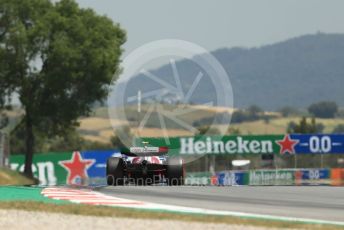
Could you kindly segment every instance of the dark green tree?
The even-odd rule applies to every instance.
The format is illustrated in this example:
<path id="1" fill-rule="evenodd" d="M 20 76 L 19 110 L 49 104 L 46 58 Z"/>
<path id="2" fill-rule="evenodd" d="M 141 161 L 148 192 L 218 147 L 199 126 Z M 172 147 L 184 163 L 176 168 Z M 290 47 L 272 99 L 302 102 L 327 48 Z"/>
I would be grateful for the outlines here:
<path id="1" fill-rule="evenodd" d="M 315 133 L 322 133 L 325 127 L 324 126 L 322 123 L 316 123 L 316 119 L 313 117 L 310 122 L 308 122 L 306 117 L 302 117 L 302 119 L 298 122 L 300 123 L 291 122 L 288 124 L 287 131 L 289 133 L 298 133 L 302 134 Z"/>
<path id="2" fill-rule="evenodd" d="M 261 108 L 256 105 L 252 105 L 245 110 L 240 109 L 233 112 L 231 120 L 232 123 L 239 123 L 249 121 L 255 121 L 265 117 L 264 112 Z"/>
<path id="3" fill-rule="evenodd" d="M 297 115 L 299 112 L 296 108 L 288 106 L 285 106 L 278 110 L 278 112 L 280 112 L 283 117 L 289 117 L 287 116 Z"/>
<path id="4" fill-rule="evenodd" d="M 214 127 L 213 127 L 206 125 L 204 126 L 198 127 L 199 135 L 206 135 L 204 134 L 211 135 L 217 135 L 221 134 L 220 130 Z"/>
<path id="5" fill-rule="evenodd" d="M 256 105 L 251 105 L 251 106 L 247 108 L 248 118 L 253 121 L 260 119 L 261 115 L 263 114 L 263 110 L 259 107 Z"/>
<path id="6" fill-rule="evenodd" d="M 122 45 L 126 39 L 125 32 L 108 18 L 104 16 L 98 16 L 93 10 L 80 8 L 74 0 L 62 0 L 56 3 L 46 0 L 0 0 L 0 106 L 4 107 L 14 93 L 19 94 L 19 99 L 25 113 L 23 118 L 25 133 L 25 166 L 24 173 L 28 176 L 32 177 L 31 167 L 35 145 L 34 129 L 44 133 L 48 136 L 62 133 L 78 125 L 77 120 L 78 116 L 86 116 L 90 113 L 92 104 L 106 98 L 115 73 L 119 70 L 120 56 L 122 52 Z"/>
<path id="7" fill-rule="evenodd" d="M 297 125 L 294 121 L 290 121 L 287 126 L 287 133 L 293 133 L 294 132 L 295 128 Z"/>
<path id="8" fill-rule="evenodd" d="M 309 106 L 308 111 L 310 113 L 316 117 L 323 118 L 334 118 L 336 114 L 338 111 L 338 106 L 335 102 L 325 101 L 323 102 L 315 103 Z"/>
<path id="9" fill-rule="evenodd" d="M 254 114 L 254 115 L 256 114 L 263 113 L 263 111 L 259 106 L 255 105 L 252 105 L 248 107 L 247 110 L 250 114 Z"/>
<path id="10" fill-rule="evenodd" d="M 231 122 L 234 123 L 241 123 L 249 120 L 247 113 L 244 112 L 246 111 L 240 110 L 236 110 L 238 111 L 234 111 L 232 115 Z"/>
<path id="11" fill-rule="evenodd" d="M 124 147 L 129 146 L 132 144 L 131 142 L 133 138 L 133 132 L 132 134 L 130 127 L 127 125 L 123 125 L 125 126 L 117 127 L 114 134 L 110 139 L 110 141 L 113 147 L 118 148 L 126 148 Z M 120 133 L 126 133 L 127 139 L 123 140 L 120 137 Z"/>
<path id="12" fill-rule="evenodd" d="M 240 129 L 239 128 L 235 128 L 229 127 L 226 134 L 231 135 L 240 135 L 241 133 Z"/>

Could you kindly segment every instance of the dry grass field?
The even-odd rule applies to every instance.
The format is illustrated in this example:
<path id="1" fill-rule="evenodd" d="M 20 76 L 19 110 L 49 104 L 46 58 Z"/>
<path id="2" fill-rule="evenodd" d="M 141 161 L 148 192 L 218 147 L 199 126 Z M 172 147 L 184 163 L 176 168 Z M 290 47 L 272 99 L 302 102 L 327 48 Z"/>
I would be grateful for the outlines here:
<path id="1" fill-rule="evenodd" d="M 98 142 L 107 143 L 110 141 L 110 137 L 114 135 L 115 131 L 111 124 L 116 128 L 125 125 L 129 125 L 131 128 L 131 132 L 139 136 L 154 137 L 160 137 L 164 135 L 164 131 L 158 127 L 146 127 L 142 130 L 138 130 L 138 123 L 131 121 L 131 123 L 120 119 L 109 119 L 107 108 L 99 108 L 93 112 L 92 117 L 84 118 L 80 118 L 80 127 L 78 128 L 79 132 L 85 139 Z M 275 117 L 269 120 L 268 122 L 261 120 L 250 122 L 245 122 L 238 124 L 231 124 L 230 127 L 239 130 L 241 134 L 281 134 L 285 133 L 289 122 L 299 122 L 300 117 L 282 117 L 279 113 L 273 112 L 266 112 L 267 115 L 271 115 Z M 181 119 L 191 124 L 194 121 L 213 116 L 219 113 L 230 113 L 234 111 L 232 108 L 212 107 L 200 105 L 189 105 L 184 108 L 191 112 L 182 115 Z M 167 121 L 167 136 L 189 136 L 194 134 L 190 131 L 177 126 L 170 121 Z M 324 133 L 331 133 L 337 124 L 344 124 L 344 118 L 337 118 L 333 119 L 316 119 L 317 123 L 322 123 L 325 127 Z M 137 113 L 134 106 L 126 109 L 126 113 L 135 118 L 135 113 Z M 152 118 L 149 122 L 155 123 L 159 120 L 156 114 L 152 114 Z M 148 106 L 142 106 L 142 117 L 148 109 Z M 216 128 L 221 129 L 227 129 L 227 125 L 217 125 Z M 178 107 L 167 107 L 166 110 L 178 109 Z M 182 109 L 183 105 L 179 105 L 179 109 Z"/>
<path id="2" fill-rule="evenodd" d="M 20 173 L 11 170 L 6 168 L 0 168 L 0 184 L 1 186 L 6 185 L 31 185 L 35 183 L 34 181 L 26 177 Z"/>
<path id="3" fill-rule="evenodd" d="M 164 135 L 164 131 L 159 127 L 155 127 L 158 122 L 158 117 L 157 113 L 152 113 L 152 117 L 148 121 L 149 127 L 146 126 L 143 130 L 138 130 L 138 123 L 134 121 L 138 116 L 135 105 L 125 109 L 125 113 L 132 119 L 129 121 L 118 119 L 109 119 L 108 110 L 106 107 L 101 107 L 94 110 L 90 117 L 83 117 L 79 119 L 80 125 L 78 128 L 80 135 L 87 140 L 100 142 L 103 143 L 109 143 L 112 136 L 115 135 L 115 129 L 122 126 L 131 126 L 131 132 L 139 136 L 154 137 L 160 137 Z M 275 117 L 269 120 L 268 122 L 261 120 L 250 122 L 245 122 L 238 124 L 231 124 L 230 128 L 238 129 L 241 134 L 281 134 L 285 133 L 289 122 L 299 122 L 300 117 L 282 117 L 279 113 L 273 112 L 265 112 L 265 114 Z M 215 107 L 200 105 L 181 105 L 173 106 L 169 105 L 163 106 L 168 111 L 173 111 L 177 109 L 181 111 L 187 111 L 187 113 L 180 115 L 180 118 L 190 124 L 195 121 L 205 118 L 208 118 L 220 113 L 231 113 L 236 110 L 229 108 Z M 190 131 L 182 128 L 172 121 L 166 119 L 167 133 L 168 136 L 189 136 L 194 134 Z M 325 126 L 324 133 L 332 133 L 333 129 L 339 124 L 344 124 L 344 118 L 336 118 L 334 119 L 316 119 L 316 123 L 321 123 Z M 21 109 L 16 108 L 12 111 L 6 112 L 10 119 L 9 125 L 4 129 L 9 131 L 13 129 L 18 122 L 23 113 Z M 142 105 L 141 120 L 148 109 L 148 105 Z M 223 130 L 227 130 L 227 125 L 217 125 L 216 128 Z"/>
<path id="4" fill-rule="evenodd" d="M 285 133 L 289 122 L 294 122 L 298 123 L 300 119 L 300 117 L 286 117 L 288 118 L 278 117 L 280 118 L 271 119 L 267 124 L 265 121 L 261 120 L 250 122 L 245 122 L 238 124 L 232 124 L 231 127 L 236 128 L 240 130 L 242 134 L 281 134 Z M 316 119 L 316 123 L 321 123 L 325 126 L 324 133 L 331 133 L 335 127 L 339 124 L 344 124 L 344 119 L 342 118 L 338 118 L 334 119 Z"/>

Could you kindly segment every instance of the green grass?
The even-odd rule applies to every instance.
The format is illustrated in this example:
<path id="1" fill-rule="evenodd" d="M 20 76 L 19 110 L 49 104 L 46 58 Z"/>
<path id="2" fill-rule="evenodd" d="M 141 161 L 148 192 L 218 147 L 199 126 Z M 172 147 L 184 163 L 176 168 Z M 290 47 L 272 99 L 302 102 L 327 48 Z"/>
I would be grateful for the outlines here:
<path id="1" fill-rule="evenodd" d="M 104 217 L 123 217 L 128 218 L 149 219 L 170 220 L 187 221 L 209 223 L 220 223 L 236 225 L 242 225 L 259 226 L 275 228 L 322 229 L 344 229 L 338 226 L 324 225 L 307 224 L 295 222 L 273 221 L 248 218 L 244 218 L 225 216 L 206 215 L 196 214 L 182 214 L 169 212 L 140 210 L 127 208 L 119 208 L 100 206 L 96 206 L 72 204 L 52 204 L 48 203 L 27 201 L 25 202 L 9 201 L 11 202 L 0 202 L 0 209 L 18 209 L 28 211 L 42 211 L 50 213 L 61 213 L 81 215 Z"/>

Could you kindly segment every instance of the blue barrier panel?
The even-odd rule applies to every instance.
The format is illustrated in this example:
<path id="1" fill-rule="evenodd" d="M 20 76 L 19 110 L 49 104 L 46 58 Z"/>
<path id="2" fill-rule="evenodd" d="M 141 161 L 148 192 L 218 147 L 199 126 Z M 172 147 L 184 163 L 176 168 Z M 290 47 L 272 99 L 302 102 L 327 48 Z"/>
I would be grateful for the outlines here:
<path id="1" fill-rule="evenodd" d="M 296 142 L 294 147 L 296 154 L 344 154 L 344 135 L 336 134 L 291 134 L 290 136 L 291 140 Z"/>
<path id="2" fill-rule="evenodd" d="M 81 151 L 82 158 L 85 159 L 89 159 L 94 160 L 94 162 L 91 166 L 91 167 L 87 169 L 87 171 L 89 178 L 105 178 L 106 176 L 106 162 L 109 157 L 114 156 L 120 156 L 120 152 L 117 150 L 92 150 L 88 151 Z"/>
<path id="3" fill-rule="evenodd" d="M 220 172 L 216 174 L 217 178 L 217 185 L 225 186 L 228 185 L 247 185 L 248 183 L 248 172 L 246 171 L 235 171 L 231 172 L 227 171 L 223 171 L 225 172 Z"/>
<path id="4" fill-rule="evenodd" d="M 302 179 L 305 180 L 311 180 L 326 179 L 330 179 L 330 169 L 303 169 L 299 171 L 303 172 L 302 173 Z"/>

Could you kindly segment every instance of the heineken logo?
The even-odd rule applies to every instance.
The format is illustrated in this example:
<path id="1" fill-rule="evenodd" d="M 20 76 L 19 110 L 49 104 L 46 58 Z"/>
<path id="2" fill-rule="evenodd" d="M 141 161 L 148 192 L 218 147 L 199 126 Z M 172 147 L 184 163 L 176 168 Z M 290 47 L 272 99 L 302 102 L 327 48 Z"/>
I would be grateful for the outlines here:
<path id="1" fill-rule="evenodd" d="M 198 154 L 215 153 L 222 154 L 227 153 L 231 154 L 257 153 L 255 154 L 266 153 L 273 153 L 273 144 L 271 140 L 246 140 L 242 137 L 238 136 L 233 140 L 229 140 L 225 141 L 219 140 L 214 140 L 210 137 L 206 137 L 205 141 L 201 140 L 196 140 L 192 137 L 188 138 L 181 138 L 180 141 L 181 147 L 180 154 Z"/>
<path id="2" fill-rule="evenodd" d="M 294 172 L 290 170 L 284 170 L 286 171 L 281 170 L 269 171 L 260 170 L 254 171 L 254 170 L 249 172 L 249 184 L 252 185 L 276 185 L 281 184 L 286 185 L 295 183 L 294 182 Z"/>
<path id="3" fill-rule="evenodd" d="M 284 136 L 283 140 L 276 141 L 276 143 L 280 146 L 280 150 L 279 153 L 283 155 L 284 154 L 288 153 L 293 154 L 295 153 L 295 145 L 299 143 L 299 141 L 298 140 L 294 140 L 290 138 L 290 135 L 285 135 L 285 138 Z"/>
<path id="4" fill-rule="evenodd" d="M 169 144 L 162 138 L 144 138 L 144 140 L 149 142 L 152 146 L 168 146 L 170 155 L 180 155 L 223 154 L 278 154 L 282 155 L 293 154 L 340 154 L 344 153 L 344 134 L 286 134 L 284 135 L 261 135 L 217 136 L 205 136 L 183 137 L 173 137 L 169 138 Z"/>
<path id="5" fill-rule="evenodd" d="M 68 173 L 66 183 L 69 184 L 80 184 L 83 180 L 88 178 L 88 176 L 87 169 L 91 167 L 95 162 L 95 160 L 93 159 L 83 159 L 80 153 L 81 152 L 76 151 L 74 153 L 73 151 L 72 159 L 58 162 L 60 165 L 67 170 Z"/>
<path id="6" fill-rule="evenodd" d="M 223 139 L 208 137 L 197 139 L 194 137 L 184 137 L 180 138 L 180 154 L 186 155 L 189 154 L 263 154 L 270 153 L 291 154 L 295 154 L 295 146 L 300 142 L 291 138 L 290 135 L 285 135 L 282 139 L 280 138 L 275 140 L 270 138 L 266 139 L 260 137 L 254 138 L 254 136 L 250 136 L 250 138 L 243 136 L 234 136 L 229 139 Z"/>
<path id="7" fill-rule="evenodd" d="M 50 161 L 45 161 L 47 162 L 39 162 L 35 164 L 32 164 L 32 170 L 35 176 L 40 182 L 41 185 L 56 185 L 57 183 L 57 178 L 55 172 L 55 167 L 54 163 Z M 12 170 L 14 170 L 22 172 L 24 171 L 24 164 L 15 163 L 11 163 L 10 166 Z"/>
<path id="8" fill-rule="evenodd" d="M 106 160 L 112 156 L 121 153 L 111 150 L 101 150 L 99 151 L 84 151 L 80 152 L 78 151 L 72 152 L 58 153 L 36 154 L 32 166 L 33 173 L 36 178 L 39 179 L 40 185 L 72 184 L 76 184 L 78 185 L 86 183 L 96 183 L 102 184 L 105 182 L 106 174 L 105 175 Z M 10 162 L 11 169 L 22 172 L 24 169 L 24 155 L 11 156 L 11 164 Z"/>

